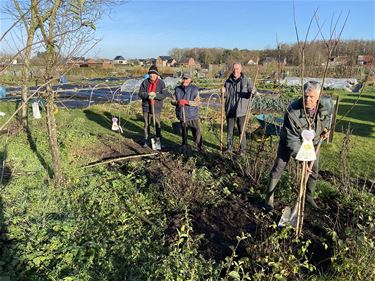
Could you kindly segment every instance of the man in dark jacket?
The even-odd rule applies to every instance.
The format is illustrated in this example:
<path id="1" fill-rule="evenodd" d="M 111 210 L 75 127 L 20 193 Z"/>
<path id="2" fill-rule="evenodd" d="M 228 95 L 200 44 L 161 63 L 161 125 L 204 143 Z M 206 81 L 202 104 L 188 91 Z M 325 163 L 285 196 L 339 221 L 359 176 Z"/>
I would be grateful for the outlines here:
<path id="1" fill-rule="evenodd" d="M 239 135 L 241 135 L 244 125 L 246 115 L 251 96 L 255 94 L 256 90 L 250 78 L 246 77 L 242 72 L 242 65 L 236 62 L 233 66 L 233 70 L 231 75 L 226 81 L 224 85 L 225 99 L 225 109 L 227 124 L 227 148 L 226 152 L 231 154 L 233 147 L 233 134 L 235 122 L 237 123 L 237 127 L 239 131 Z M 242 141 L 240 145 L 240 154 L 243 154 L 246 146 L 246 134 L 243 134 Z"/>
<path id="2" fill-rule="evenodd" d="M 321 86 L 318 82 L 311 81 L 304 84 L 304 97 L 297 100 L 290 104 L 284 116 L 284 123 L 280 133 L 280 140 L 278 148 L 277 155 L 274 165 L 271 171 L 270 180 L 266 191 L 265 202 L 265 207 L 271 210 L 274 206 L 274 190 L 287 164 L 291 157 L 295 158 L 302 144 L 302 131 L 311 129 L 315 131 L 315 137 L 313 140 L 314 145 L 318 144 L 320 139 L 324 140 L 328 138 L 329 134 L 329 129 L 331 125 L 331 114 L 333 106 L 331 98 L 324 96 L 320 96 Z M 319 208 L 314 200 L 314 192 L 317 181 L 319 166 L 319 153 L 318 151 L 312 170 L 308 170 L 309 176 L 307 184 L 306 201 L 314 208 Z"/>
<path id="3" fill-rule="evenodd" d="M 144 121 L 144 136 L 145 138 L 144 147 L 149 147 L 150 141 L 150 125 L 152 122 L 152 111 L 154 108 L 154 112 L 156 121 L 156 136 L 160 142 L 161 134 L 161 130 L 160 123 L 161 113 L 163 105 L 163 100 L 170 95 L 168 92 L 164 82 L 159 77 L 158 69 L 154 66 L 151 66 L 148 72 L 149 78 L 145 79 L 142 83 L 140 87 L 138 95 L 142 100 L 142 105 Z"/>
<path id="4" fill-rule="evenodd" d="M 191 74 L 188 72 L 184 72 L 182 76 L 182 81 L 181 85 L 176 87 L 175 90 L 174 96 L 172 99 L 171 104 L 176 106 L 176 115 L 180 122 L 182 130 L 182 146 L 184 154 L 186 154 L 187 147 L 188 129 L 192 130 L 193 137 L 198 151 L 201 151 L 203 142 L 201 133 L 200 129 L 199 118 L 199 111 L 200 99 L 197 86 L 191 84 Z"/>

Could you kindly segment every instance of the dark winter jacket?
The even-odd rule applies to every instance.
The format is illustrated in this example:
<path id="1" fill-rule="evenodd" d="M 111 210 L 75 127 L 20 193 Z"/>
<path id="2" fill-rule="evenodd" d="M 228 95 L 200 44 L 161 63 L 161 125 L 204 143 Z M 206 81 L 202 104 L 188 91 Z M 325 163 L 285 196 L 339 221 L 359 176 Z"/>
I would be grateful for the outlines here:
<path id="1" fill-rule="evenodd" d="M 198 87 L 194 85 L 190 84 L 190 85 L 186 87 L 182 85 L 178 86 L 175 88 L 174 99 L 172 102 L 172 104 L 176 105 L 176 117 L 181 121 L 183 121 L 183 117 L 182 108 L 178 105 L 178 101 L 182 99 L 184 99 L 190 101 L 194 101 L 198 96 Z M 185 107 L 185 121 L 195 120 L 199 119 L 199 106 L 187 105 Z"/>
<path id="2" fill-rule="evenodd" d="M 304 99 L 300 98 L 289 105 L 289 106 L 284 116 L 284 123 L 282 128 L 280 132 L 280 142 L 286 145 L 287 148 L 293 157 L 295 157 L 299 150 L 302 143 L 302 139 L 301 134 L 303 129 L 308 129 L 308 123 L 305 117 L 303 106 L 303 100 Z M 333 106 L 332 99 L 328 96 L 322 96 L 320 100 L 318 111 L 315 120 L 311 128 L 315 130 L 316 135 L 313 141 L 315 145 L 319 142 L 320 136 L 325 128 L 330 130 L 332 116 Z"/>
<path id="3" fill-rule="evenodd" d="M 168 92 L 166 87 L 164 81 L 160 79 L 159 78 L 157 84 L 156 88 L 155 105 L 154 104 L 155 113 L 159 113 L 162 111 L 163 101 L 166 97 L 170 96 L 169 92 Z M 152 112 L 148 96 L 148 89 L 150 84 L 150 80 L 149 79 L 145 79 L 142 83 L 140 87 L 138 95 L 142 100 L 142 106 L 143 112 Z"/>
<path id="4" fill-rule="evenodd" d="M 241 76 L 236 80 L 232 73 L 226 81 L 224 85 L 226 91 L 225 98 L 225 111 L 227 117 L 238 117 L 245 116 L 247 111 L 249 100 L 250 102 L 250 97 L 256 93 L 256 90 L 250 78 L 246 77 L 241 72 Z"/>

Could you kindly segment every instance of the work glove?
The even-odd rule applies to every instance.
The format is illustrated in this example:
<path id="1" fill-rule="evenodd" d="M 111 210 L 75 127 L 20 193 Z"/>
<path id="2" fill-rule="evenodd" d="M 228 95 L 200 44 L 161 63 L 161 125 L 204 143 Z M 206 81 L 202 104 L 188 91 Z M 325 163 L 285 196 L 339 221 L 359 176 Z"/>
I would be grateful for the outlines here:
<path id="1" fill-rule="evenodd" d="M 155 98 L 156 97 L 156 93 L 155 92 L 152 92 L 148 93 L 148 98 L 151 100 Z"/>
<path id="2" fill-rule="evenodd" d="M 182 99 L 178 101 L 179 106 L 182 106 L 189 105 L 189 101 L 185 99 Z"/>

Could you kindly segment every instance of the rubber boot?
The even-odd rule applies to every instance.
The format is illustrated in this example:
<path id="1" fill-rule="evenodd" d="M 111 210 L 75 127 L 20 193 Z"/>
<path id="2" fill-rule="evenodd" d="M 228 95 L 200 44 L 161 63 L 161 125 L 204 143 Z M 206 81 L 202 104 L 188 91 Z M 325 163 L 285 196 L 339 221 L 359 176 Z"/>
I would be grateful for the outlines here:
<path id="1" fill-rule="evenodd" d="M 314 192 L 316 187 L 317 181 L 315 180 L 309 179 L 307 183 L 306 198 L 306 202 L 309 203 L 310 206 L 315 209 L 319 209 L 319 208 L 314 199 Z"/>
<path id="2" fill-rule="evenodd" d="M 232 142 L 228 142 L 226 150 L 223 152 L 226 154 L 231 154 L 233 149 Z"/>
<path id="3" fill-rule="evenodd" d="M 148 136 L 145 136 L 143 147 L 145 148 L 149 148 L 150 146 L 149 147 L 150 141 L 150 140 Z"/>
<path id="4" fill-rule="evenodd" d="M 272 210 L 274 207 L 274 190 L 276 186 L 279 181 L 279 179 L 270 179 L 269 184 L 268 184 L 265 196 L 265 208 L 268 209 Z"/>

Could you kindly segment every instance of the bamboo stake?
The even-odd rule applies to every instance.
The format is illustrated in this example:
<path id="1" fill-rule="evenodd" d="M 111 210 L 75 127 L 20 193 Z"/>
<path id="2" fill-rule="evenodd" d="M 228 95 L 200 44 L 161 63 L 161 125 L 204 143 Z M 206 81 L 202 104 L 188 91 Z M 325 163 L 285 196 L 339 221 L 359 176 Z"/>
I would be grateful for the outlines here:
<path id="1" fill-rule="evenodd" d="M 296 232 L 296 236 L 299 237 L 301 233 L 302 229 L 302 221 L 301 223 L 302 217 L 302 205 L 303 195 L 305 191 L 306 186 L 305 182 L 306 170 L 306 161 L 303 161 L 302 168 L 301 181 L 300 186 L 300 190 L 298 195 L 297 204 L 297 219 Z"/>
<path id="2" fill-rule="evenodd" d="M 301 184 L 300 191 L 298 197 L 297 204 L 297 217 L 296 236 L 298 237 L 301 235 L 302 231 L 303 222 L 304 216 L 304 212 L 306 193 L 306 187 L 310 174 L 307 174 L 308 170 L 311 171 L 315 162 L 315 160 L 311 161 L 307 166 L 307 162 L 303 161 L 303 164 L 301 178 Z M 316 148 L 316 154 L 318 154 L 323 140 L 321 137 L 320 140 Z"/>

